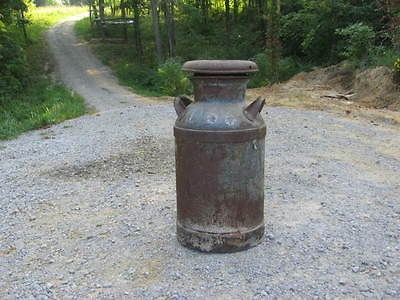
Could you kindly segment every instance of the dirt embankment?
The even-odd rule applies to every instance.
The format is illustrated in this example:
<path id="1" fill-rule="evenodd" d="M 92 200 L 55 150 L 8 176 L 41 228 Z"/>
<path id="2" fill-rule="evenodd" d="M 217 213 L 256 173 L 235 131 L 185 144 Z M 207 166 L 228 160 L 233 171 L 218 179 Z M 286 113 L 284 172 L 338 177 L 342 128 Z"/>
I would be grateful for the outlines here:
<path id="1" fill-rule="evenodd" d="M 266 98 L 271 105 L 292 107 L 317 110 L 323 110 L 337 112 L 344 114 L 350 117 L 363 117 L 368 119 L 372 123 L 377 123 L 384 122 L 385 124 L 396 125 L 400 124 L 400 86 L 394 81 L 392 71 L 386 67 L 379 67 L 361 70 L 344 63 L 324 68 L 319 68 L 307 73 L 303 72 L 298 74 L 288 81 L 280 84 L 250 90 L 248 94 L 250 97 L 261 96 Z"/>

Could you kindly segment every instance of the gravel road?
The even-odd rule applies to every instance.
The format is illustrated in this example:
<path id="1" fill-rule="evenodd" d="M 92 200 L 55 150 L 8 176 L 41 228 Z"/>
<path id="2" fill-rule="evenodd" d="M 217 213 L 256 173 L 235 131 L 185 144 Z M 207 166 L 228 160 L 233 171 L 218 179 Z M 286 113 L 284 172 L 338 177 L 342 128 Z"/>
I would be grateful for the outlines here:
<path id="1" fill-rule="evenodd" d="M 175 117 L 171 102 L 150 101 L 140 98 L 117 84 L 110 71 L 91 55 L 86 45 L 78 42 L 72 33 L 73 19 L 55 26 L 49 33 L 48 39 L 59 67 L 59 77 L 100 112 L 64 122 L 48 129 L 30 132 L 15 140 L 0 143 L 0 299 L 257 299 L 276 298 L 371 298 L 398 299 L 400 294 L 400 132 L 398 128 L 383 125 L 375 126 L 361 120 L 347 119 L 323 112 L 267 107 L 263 113 L 267 123 L 265 192 L 266 240 L 260 245 L 247 251 L 230 254 L 203 254 L 180 247 L 175 238 L 175 212 L 174 145 L 172 128 Z"/>

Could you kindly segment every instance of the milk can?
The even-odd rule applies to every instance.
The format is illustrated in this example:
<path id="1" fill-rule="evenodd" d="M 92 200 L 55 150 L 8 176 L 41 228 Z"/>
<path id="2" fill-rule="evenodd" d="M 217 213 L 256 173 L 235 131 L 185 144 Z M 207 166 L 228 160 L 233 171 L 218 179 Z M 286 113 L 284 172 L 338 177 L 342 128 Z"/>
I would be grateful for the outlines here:
<path id="1" fill-rule="evenodd" d="M 249 74 L 257 71 L 257 65 L 251 61 L 225 60 L 200 60 L 186 62 L 182 69 L 194 74 L 191 79 L 194 87 L 194 101 L 182 96 L 175 99 L 175 109 L 178 115 L 174 128 L 176 148 L 177 227 L 177 240 L 186 247 L 207 252 L 226 252 L 242 250 L 256 245 L 262 241 L 264 233 L 264 148 L 266 127 L 260 113 L 264 105 L 264 100 L 258 99 L 246 106 L 244 98 Z"/>

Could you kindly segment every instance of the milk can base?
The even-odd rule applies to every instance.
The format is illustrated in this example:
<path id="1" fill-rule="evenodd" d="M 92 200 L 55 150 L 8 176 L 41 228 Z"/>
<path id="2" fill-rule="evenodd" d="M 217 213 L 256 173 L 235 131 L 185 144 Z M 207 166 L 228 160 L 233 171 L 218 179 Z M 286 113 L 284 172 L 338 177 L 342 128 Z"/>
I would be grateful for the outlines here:
<path id="1" fill-rule="evenodd" d="M 241 251 L 255 246 L 262 242 L 264 237 L 264 223 L 250 231 L 233 233 L 211 233 L 192 230 L 184 227 L 178 223 L 177 226 L 177 240 L 184 246 L 198 251 L 220 253 Z"/>

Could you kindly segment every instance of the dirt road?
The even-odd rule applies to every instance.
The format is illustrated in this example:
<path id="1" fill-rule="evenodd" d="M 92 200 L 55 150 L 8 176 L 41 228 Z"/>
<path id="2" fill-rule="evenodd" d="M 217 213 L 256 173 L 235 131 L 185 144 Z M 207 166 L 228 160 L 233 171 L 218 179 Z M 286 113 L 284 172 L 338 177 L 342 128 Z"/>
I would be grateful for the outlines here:
<path id="1" fill-rule="evenodd" d="M 47 36 L 58 65 L 60 79 L 85 98 L 100 113 L 68 121 L 45 130 L 33 131 L 15 140 L 0 143 L 0 299 L 80 299 L 261 299 L 278 297 L 350 298 L 399 298 L 400 291 L 400 129 L 384 125 L 375 126 L 362 121 L 347 119 L 329 113 L 268 106 L 263 113 L 267 123 L 265 193 L 266 241 L 248 251 L 230 254 L 207 255 L 182 248 L 175 239 L 175 213 L 174 144 L 172 128 L 175 117 L 171 102 L 147 101 L 118 86 L 110 72 L 91 55 L 86 45 L 78 42 L 72 32 L 73 21 L 67 21 L 56 26 Z"/>
<path id="2" fill-rule="evenodd" d="M 102 111 L 129 106 L 141 97 L 132 93 L 132 92 L 118 84 L 116 79 L 112 74 L 109 68 L 102 64 L 90 51 L 86 43 L 78 39 L 74 34 L 73 25 L 75 21 L 80 19 L 87 14 L 83 14 L 71 18 L 67 21 L 59 24 L 51 29 L 47 34 L 47 38 L 51 51 L 54 55 L 56 63 L 56 74 L 67 86 L 85 98 L 88 104 L 98 110 Z"/>

